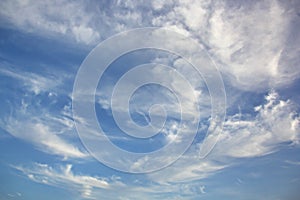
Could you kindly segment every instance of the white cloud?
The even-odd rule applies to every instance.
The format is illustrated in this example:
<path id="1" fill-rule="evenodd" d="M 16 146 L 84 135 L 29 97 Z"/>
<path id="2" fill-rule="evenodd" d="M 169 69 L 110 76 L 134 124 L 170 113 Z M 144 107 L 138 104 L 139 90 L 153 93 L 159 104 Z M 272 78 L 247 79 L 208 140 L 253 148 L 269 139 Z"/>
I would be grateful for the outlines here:
<path id="1" fill-rule="evenodd" d="M 160 183 L 173 182 L 182 182 L 192 180 L 197 180 L 206 178 L 229 166 L 233 165 L 238 158 L 259 157 L 273 152 L 279 150 L 278 146 L 284 143 L 289 143 L 293 145 L 299 144 L 300 136 L 300 119 L 295 111 L 295 106 L 290 100 L 282 101 L 276 92 L 272 91 L 266 96 L 266 103 L 260 106 L 255 108 L 256 112 L 256 116 L 247 115 L 239 116 L 234 115 L 229 117 L 224 123 L 223 131 L 216 146 L 206 158 L 202 159 L 198 156 L 199 149 L 198 147 L 201 143 L 191 146 L 188 152 L 177 161 L 169 167 L 160 171 L 148 175 L 150 179 Z M 213 133 L 210 137 L 216 137 Z"/>
<path id="2" fill-rule="evenodd" d="M 195 69 L 187 65 L 186 61 L 179 59 L 158 57 L 152 61 L 153 63 L 158 62 L 163 65 L 166 61 L 174 68 L 162 68 L 160 65 L 147 67 L 147 73 L 139 74 L 139 78 L 132 79 L 127 78 L 125 82 L 121 84 L 127 87 L 137 85 L 140 81 L 145 79 L 154 81 L 156 83 L 161 83 L 165 90 L 158 88 L 147 87 L 135 92 L 130 99 L 132 102 L 132 108 L 142 113 L 148 114 L 148 110 L 153 103 L 158 103 L 164 107 L 170 116 L 179 117 L 181 112 L 190 117 L 199 117 L 198 106 L 201 111 L 201 117 L 204 118 L 209 116 L 210 112 L 210 97 L 205 84 Z M 97 102 L 105 109 L 111 109 L 110 98 L 110 94 L 114 89 L 116 85 L 111 82 L 106 82 L 99 93 L 96 94 Z M 115 90 L 115 102 L 126 102 L 128 93 L 124 90 L 117 94 Z M 120 112 L 128 112 L 128 107 L 114 106 L 114 109 Z M 187 84 L 188 84 L 192 87 L 187 91 Z M 177 78 L 180 74 L 183 78 Z M 183 102 L 178 102 L 180 98 Z M 167 87 L 168 91 L 165 91 Z"/>
<path id="3" fill-rule="evenodd" d="M 156 87 L 145 86 L 133 94 L 130 99 L 131 107 L 128 107 L 128 92 L 124 89 L 114 90 L 114 86 L 113 83 L 107 82 L 100 90 L 101 92 L 97 94 L 97 101 L 101 106 L 102 108 L 109 109 L 113 106 L 113 108 L 117 114 L 114 115 L 119 127 L 123 128 L 124 132 L 131 134 L 142 135 L 142 134 L 147 135 L 153 133 L 152 129 L 140 131 L 142 129 L 137 129 L 127 117 L 126 113 L 136 114 L 137 112 L 140 118 L 144 118 L 146 122 L 150 122 L 155 126 L 156 130 L 164 134 L 166 142 L 175 142 L 180 143 L 184 138 L 186 130 L 191 130 L 191 127 L 196 127 L 196 119 L 200 117 L 201 119 L 208 118 L 210 114 L 210 98 L 209 94 L 206 90 L 202 91 L 206 85 L 202 81 L 198 81 L 200 76 L 196 74 L 187 80 L 182 79 L 177 79 L 175 75 L 175 69 L 179 74 L 186 75 L 191 74 L 196 70 L 192 71 L 184 68 L 183 63 L 176 60 L 176 68 L 171 68 L 167 70 L 159 66 L 149 67 L 147 73 L 139 74 L 133 77 L 140 77 L 138 78 L 127 78 L 125 83 L 120 84 L 129 88 L 133 85 L 138 85 L 139 80 L 152 80 L 155 82 L 162 82 L 163 86 L 168 87 L 169 90 Z M 164 121 L 165 114 L 174 120 L 169 123 L 168 120 L 165 124 L 159 123 Z M 114 91 L 115 96 L 114 100 L 114 104 L 110 104 L 110 93 Z M 155 104 L 159 104 L 163 108 L 149 109 Z M 187 82 L 192 84 L 191 89 L 187 89 L 186 82 Z M 179 129 L 184 132 L 182 135 L 177 134 Z M 151 110 L 152 119 L 150 120 L 149 110 Z M 186 138 L 189 138 L 193 134 L 189 134 Z M 183 122 L 180 125 L 176 120 Z M 161 112 L 164 108 L 166 112 Z M 194 133 L 198 130 L 195 128 Z"/>
<path id="4" fill-rule="evenodd" d="M 215 174 L 219 171 L 227 167 L 227 165 L 213 161 L 208 160 L 202 160 L 197 156 L 195 156 L 196 152 L 191 152 L 187 155 L 183 156 L 177 161 L 172 165 L 167 168 L 160 171 L 155 172 L 151 174 L 148 174 L 149 178 L 152 180 L 162 184 L 167 183 L 179 183 L 208 178 L 210 176 Z"/>
<path id="5" fill-rule="evenodd" d="M 296 55 L 300 50 L 295 44 L 299 44 L 299 37 L 294 35 L 299 35 L 299 29 L 295 30 L 299 23 L 297 23 L 297 10 L 293 7 L 293 3 L 289 4 L 277 1 L 262 1 L 242 2 L 232 5 L 228 2 L 220 1 L 202 1 L 187 0 L 174 3 L 173 7 L 152 18 L 152 25 L 159 26 L 175 27 L 180 33 L 188 32 L 187 35 L 205 44 L 213 58 L 218 64 L 221 70 L 225 76 L 234 87 L 244 90 L 267 90 L 270 88 L 282 87 L 290 84 L 300 76 L 300 71 L 297 67 L 298 57 Z"/>
<path id="6" fill-rule="evenodd" d="M 174 1 L 170 0 L 161 1 L 159 0 L 155 0 L 151 1 L 153 9 L 157 11 L 160 10 L 165 9 L 163 8 L 170 7 L 173 3 L 174 5 Z"/>
<path id="7" fill-rule="evenodd" d="M 161 132 L 166 135 L 167 142 L 173 142 L 177 143 L 181 142 L 181 139 L 182 135 L 181 137 L 178 135 L 176 133 L 179 128 L 179 126 L 178 122 L 174 121 L 169 123 L 171 124 L 170 125 L 163 128 Z"/>
<path id="8" fill-rule="evenodd" d="M 206 186 L 201 183 L 190 183 L 162 184 L 154 183 L 143 185 L 137 180 L 133 183 L 127 183 L 125 186 L 120 177 L 113 176 L 111 177 L 101 177 L 93 175 L 85 175 L 82 173 L 76 173 L 71 164 L 50 166 L 46 164 L 35 163 L 31 165 L 13 165 L 12 167 L 25 175 L 30 180 L 38 183 L 58 187 L 65 190 L 69 190 L 75 197 L 80 193 L 82 199 L 107 199 L 111 200 L 118 199 L 160 199 L 171 193 L 175 196 L 185 199 L 194 195 L 204 195 Z"/>
<path id="9" fill-rule="evenodd" d="M 279 95 L 275 91 L 271 91 L 265 98 L 265 103 L 254 108 L 256 115 L 252 116 L 248 114 L 242 114 L 230 116 L 225 121 L 223 134 L 221 136 L 219 141 L 213 150 L 206 158 L 202 159 L 198 156 L 197 152 L 199 151 L 198 144 L 192 145 L 190 149 L 178 160 L 170 166 L 154 173 L 146 174 L 147 177 L 153 184 L 145 186 L 131 185 L 125 186 L 119 183 L 117 187 L 120 195 L 120 198 L 108 190 L 101 194 L 97 193 L 97 197 L 105 194 L 115 199 L 121 199 L 121 195 L 133 199 L 146 198 L 159 199 L 165 194 L 171 193 L 180 198 L 187 198 L 195 195 L 206 194 L 205 187 L 201 181 L 194 185 L 194 180 L 203 180 L 233 165 L 238 158 L 257 157 L 269 154 L 279 149 L 278 145 L 285 143 L 298 144 L 300 139 L 299 130 L 299 118 L 295 112 L 294 104 L 289 100 L 281 100 Z M 88 178 L 84 179 L 82 178 L 66 179 L 80 185 L 84 180 L 89 180 L 90 187 L 82 187 L 82 195 L 91 196 L 94 191 L 92 188 L 96 187 L 97 179 L 95 183 Z M 26 173 L 30 179 L 41 182 L 45 184 L 49 184 L 49 179 L 45 179 L 37 173 L 27 172 Z M 144 159 L 138 160 L 133 167 L 139 168 L 145 162 L 147 162 L 147 156 Z M 63 168 L 64 174 L 72 174 L 70 165 Z M 300 162 L 288 161 L 285 163 L 298 165 Z M 54 180 L 60 182 L 60 178 Z M 108 183 L 111 187 L 113 183 Z"/>
<path id="10" fill-rule="evenodd" d="M 292 165 L 295 165 L 300 166 L 300 161 L 286 160 L 285 159 L 285 163 Z"/>
<path id="11" fill-rule="evenodd" d="M 83 43 L 89 44 L 96 40 L 100 37 L 98 32 L 94 32 L 96 31 L 89 27 L 86 27 L 81 25 L 79 26 L 72 27 L 72 31 L 76 39 L 76 41 L 81 42 L 85 42 Z"/>
<path id="12" fill-rule="evenodd" d="M 299 50 L 299 30 L 293 28 L 299 26 L 295 5 L 277 1 L 264 1 L 242 2 L 232 5 L 228 2 L 218 1 L 198 1 L 192 0 L 186 1 L 155 1 L 151 2 L 145 1 L 140 2 L 132 1 L 123 1 L 111 2 L 106 4 L 92 1 L 87 5 L 80 1 L 74 2 L 64 0 L 60 1 L 44 1 L 40 2 L 26 1 L 2 1 L 0 13 L 1 17 L 23 31 L 49 36 L 59 34 L 72 38 L 81 44 L 93 44 L 116 33 L 138 27 L 157 26 L 168 27 L 204 43 L 212 56 L 218 63 L 222 72 L 234 87 L 244 90 L 266 90 L 271 87 L 275 88 L 285 86 L 290 84 L 299 77 L 300 71 L 297 66 Z M 22 12 L 22 18 L 15 14 Z M 63 7 L 65 12 L 60 12 Z M 252 81 L 254 76 L 256 81 Z"/>
<path id="13" fill-rule="evenodd" d="M 36 94 L 38 94 L 42 92 L 49 92 L 49 90 L 53 89 L 63 82 L 57 77 L 51 77 L 41 76 L 37 74 L 28 72 L 20 71 L 13 70 L 9 68 L 7 63 L 2 63 L 0 64 L 6 67 L 0 69 L 0 73 L 4 75 L 15 79 L 22 82 L 22 86 L 25 86 L 27 90 L 28 90 Z M 49 94 L 51 97 L 50 93 Z"/>
<path id="14" fill-rule="evenodd" d="M 22 196 L 22 194 L 18 192 L 17 192 L 13 194 L 8 193 L 10 194 L 7 194 L 7 196 L 9 196 L 11 198 L 17 198 Z"/>
<path id="15" fill-rule="evenodd" d="M 85 158 L 89 155 L 80 150 L 74 145 L 61 138 L 57 133 L 48 126 L 36 119 L 32 121 L 22 120 L 23 121 L 18 121 L 14 119 L 9 119 L 3 127 L 11 134 L 16 137 L 23 139 L 32 143 L 36 146 L 42 151 L 52 154 L 62 156 L 65 158 L 71 157 L 72 158 Z"/>
<path id="16" fill-rule="evenodd" d="M 228 83 L 241 90 L 266 90 L 289 85 L 299 77 L 300 72 L 297 61 L 299 53 L 299 31 L 290 32 L 295 21 L 295 8 L 278 1 L 256 1 L 248 2 L 242 1 L 235 5 L 231 5 L 227 2 L 215 1 L 164 1 L 140 2 L 130 1 L 119 1 L 114 5 L 108 4 L 108 11 L 98 7 L 90 10 L 80 2 L 58 1 L 54 2 L 50 1 L 35 2 L 29 1 L 2 1 L 0 14 L 2 19 L 8 21 L 14 26 L 25 32 L 33 32 L 41 35 L 50 36 L 54 34 L 69 36 L 80 43 L 87 44 L 94 43 L 114 33 L 131 28 L 151 25 L 160 26 L 166 26 L 205 43 L 210 53 L 218 63 L 222 72 Z M 192 146 L 192 150 L 174 164 L 165 170 L 149 175 L 149 178 L 162 184 L 198 179 L 203 179 L 231 165 L 231 161 L 238 158 L 257 157 L 268 154 L 278 150 L 278 144 L 285 143 L 299 144 L 299 118 L 295 112 L 295 107 L 291 101 L 282 101 L 276 92 L 271 92 L 266 98 L 266 103 L 255 108 L 255 116 L 229 116 L 224 124 L 224 130 L 219 142 L 209 157 L 204 160 L 198 160 L 196 146 Z M 12 119 L 8 125 L 10 132 L 17 137 L 26 139 L 50 153 L 70 157 L 86 157 L 84 153 L 59 135 L 57 129 L 48 125 L 43 121 L 26 121 L 20 122 L 16 119 Z M 29 73 L 21 75 L 11 70 L 1 69 L 1 73 L 15 78 L 24 82 L 29 89 L 36 94 L 55 86 L 56 80 L 52 79 L 48 80 Z M 82 186 L 85 179 L 92 183 L 82 188 L 82 196 L 91 196 L 92 188 L 96 187 L 97 179 L 87 179 L 74 175 L 69 166 L 65 167 L 66 172 L 59 172 L 44 166 L 37 169 L 42 173 L 49 171 L 54 174 L 55 180 L 59 173 L 70 178 L 57 178 L 59 180 L 71 182 Z M 163 78 L 167 81 L 173 81 L 173 87 L 179 89 L 181 84 L 177 79 L 173 80 L 169 73 L 153 70 L 153 76 L 159 76 L 166 73 Z M 200 90 L 196 90 L 192 93 L 183 93 L 184 98 L 189 99 L 191 95 L 197 94 L 199 98 L 203 97 L 203 107 L 207 107 L 208 98 Z M 192 81 L 199 81 L 188 73 L 178 59 L 174 64 L 176 69 L 180 70 Z M 58 117 L 53 120 L 62 124 L 68 129 L 73 127 L 72 121 Z M 105 97 L 100 97 L 99 103 L 107 110 L 110 105 Z M 175 139 L 171 127 L 166 132 L 170 140 Z M 34 180 L 38 176 L 33 172 L 29 172 L 28 177 Z M 167 190 L 157 187 L 157 191 L 171 192 L 178 187 Z M 147 114 L 146 107 L 141 107 L 142 111 Z M 41 181 L 47 184 L 50 180 L 42 179 Z M 28 109 L 24 101 L 23 110 Z M 142 163 L 137 162 L 135 167 L 139 167 Z M 184 110 L 194 114 L 194 110 Z M 22 17 L 15 14 L 22 12 Z M 172 106 L 168 105 L 170 110 L 174 110 Z M 140 102 L 145 105 L 146 99 Z M 204 189 L 200 188 L 202 194 Z"/>
<path id="17" fill-rule="evenodd" d="M 13 93 L 14 96 L 9 96 L 11 99 L 8 105 L 12 107 L 10 113 L 5 113 L 0 122 L 0 126 L 14 136 L 29 142 L 42 151 L 47 153 L 61 156 L 64 158 L 85 158 L 89 156 L 87 153 L 79 149 L 67 139 L 70 132 L 74 131 L 74 123 L 67 107 L 65 107 L 62 111 L 53 109 L 49 110 L 49 104 L 55 104 L 58 98 L 57 94 L 52 92 L 62 85 L 61 79 L 53 76 L 43 76 L 33 73 L 13 70 L 8 67 L 6 68 L 0 69 L 0 73 L 6 76 L 13 78 L 14 84 L 23 90 L 21 94 L 17 93 Z M 43 100 L 47 102 L 47 104 L 42 104 Z M 42 95 L 44 93 L 48 94 L 46 97 Z"/>
<path id="18" fill-rule="evenodd" d="M 210 1 L 201 1 L 193 0 L 189 1 L 181 0 L 177 3 L 179 4 L 174 8 L 174 11 L 178 17 L 179 14 L 180 20 L 179 18 L 180 22 L 187 26 L 191 31 L 198 31 L 201 29 L 205 28 L 207 16 L 209 13 L 208 6 L 210 3 Z"/>
<path id="19" fill-rule="evenodd" d="M 110 200 L 119 199 L 160 199 L 166 193 L 175 192 L 178 196 L 184 195 L 203 194 L 204 185 L 192 184 L 187 184 L 183 183 L 179 184 L 171 185 L 166 184 L 162 185 L 156 183 L 145 186 L 137 182 L 133 184 L 129 182 L 125 185 L 122 181 L 120 177 L 113 176 L 109 177 L 102 177 L 89 175 L 85 175 L 82 173 L 76 173 L 71 164 L 51 166 L 47 164 L 34 163 L 32 166 L 11 166 L 21 172 L 32 181 L 43 184 L 58 187 L 62 189 L 69 190 L 77 197 L 79 192 L 82 199 L 106 199 Z M 161 194 L 156 194 L 159 190 Z"/>
<path id="20" fill-rule="evenodd" d="M 30 32 L 45 36 L 52 36 L 56 34 L 70 36 L 74 38 L 78 42 L 85 44 L 89 44 L 98 40 L 100 35 L 96 29 L 92 25 L 92 14 L 88 12 L 86 6 L 81 2 L 75 2 L 63 0 L 59 1 L 33 1 L 29 0 L 27 1 L 2 1 L 0 15 L 8 21 L 14 26 L 25 32 Z M 15 13 L 22 13 L 22 16 L 21 16 Z"/>
<path id="21" fill-rule="evenodd" d="M 254 119 L 236 121 L 234 118 L 230 118 L 225 122 L 222 136 L 214 151 L 217 151 L 217 154 L 221 154 L 234 157 L 252 157 L 265 155 L 273 152 L 277 150 L 276 145 L 287 142 L 298 144 L 300 139 L 299 130 L 299 118 L 295 112 L 295 105 L 289 100 L 286 101 L 280 100 L 278 94 L 273 91 L 266 96 L 266 103 L 255 108 L 257 114 Z"/>
<path id="22" fill-rule="evenodd" d="M 97 176 L 81 175 L 74 174 L 71 163 L 66 165 L 54 168 L 46 164 L 35 163 L 32 167 L 14 166 L 12 167 L 18 170 L 25 174 L 30 180 L 43 184 L 50 185 L 67 189 L 75 190 L 80 192 L 82 197 L 86 199 L 93 199 L 93 190 L 98 189 L 109 189 L 111 186 L 107 179 L 98 177 Z"/>
<path id="23" fill-rule="evenodd" d="M 287 38 L 290 30 L 290 25 L 293 15 L 289 12 L 277 1 L 257 1 L 249 4 L 243 3 L 239 6 L 234 6 L 231 8 L 227 5 L 223 3 L 217 3 L 216 9 L 212 13 L 209 23 L 210 29 L 205 38 L 211 48 L 211 52 L 216 55 L 215 58 L 220 60 L 221 64 L 220 66 L 222 71 L 229 76 L 231 82 L 235 87 L 248 90 L 267 89 L 271 87 L 278 87 L 289 84 L 299 76 L 300 71 L 292 65 L 288 63 L 282 64 L 281 60 L 287 56 L 281 52 L 289 48 L 286 43 Z M 297 70 L 292 72 L 292 69 Z M 252 81 L 255 77 L 255 82 Z"/>
<path id="24" fill-rule="evenodd" d="M 201 193 L 204 193 L 202 194 L 206 193 L 205 190 L 205 186 L 200 186 L 200 189 Z"/>

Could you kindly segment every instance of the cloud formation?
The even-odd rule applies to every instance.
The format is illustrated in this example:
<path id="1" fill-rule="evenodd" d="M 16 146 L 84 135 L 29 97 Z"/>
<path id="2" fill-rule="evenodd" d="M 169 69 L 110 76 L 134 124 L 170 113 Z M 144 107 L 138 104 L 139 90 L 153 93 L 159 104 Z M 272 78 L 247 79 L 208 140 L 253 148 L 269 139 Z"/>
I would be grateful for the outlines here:
<path id="1" fill-rule="evenodd" d="M 28 167 L 20 166 L 12 166 L 12 167 L 26 175 L 32 181 L 44 184 L 58 187 L 62 187 L 69 190 L 75 190 L 81 193 L 82 198 L 87 199 L 94 199 L 92 193 L 94 189 L 109 189 L 111 186 L 109 182 L 104 178 L 96 177 L 97 176 L 82 175 L 74 174 L 71 164 L 64 165 L 54 168 L 46 164 L 34 163 L 33 166 Z"/>
<path id="2" fill-rule="evenodd" d="M 37 120 L 29 121 L 24 121 L 26 120 L 18 121 L 13 119 L 9 119 L 11 120 L 6 121 L 6 125 L 4 127 L 9 133 L 18 138 L 22 139 L 31 143 L 38 147 L 42 151 L 47 153 L 56 155 L 61 156 L 65 159 L 70 158 L 85 158 L 89 156 L 88 154 L 79 149 L 73 144 L 61 138 L 58 133 L 53 130 L 48 126 Z"/>
<path id="3" fill-rule="evenodd" d="M 299 132 L 300 128 L 300 119 L 298 115 L 295 111 L 295 104 L 289 100 L 281 100 L 279 96 L 275 91 L 271 91 L 265 98 L 265 103 L 254 108 L 256 115 L 252 116 L 248 114 L 242 115 L 234 115 L 230 116 L 225 120 L 223 130 L 220 136 L 217 144 L 210 154 L 206 158 L 202 159 L 197 154 L 201 145 L 201 143 L 196 144 L 190 148 L 188 152 L 171 166 L 167 168 L 149 175 L 150 178 L 159 182 L 181 182 L 189 180 L 197 180 L 206 178 L 229 166 L 231 166 L 235 163 L 235 159 L 241 158 L 258 157 L 272 153 L 280 149 L 279 146 L 283 143 L 288 143 L 291 145 L 299 145 L 300 136 Z M 211 137 L 216 137 L 215 135 L 211 135 Z"/>
<path id="4" fill-rule="evenodd" d="M 89 44 L 95 42 L 100 38 L 100 34 L 92 26 L 92 16 L 82 2 L 74 2 L 62 0 L 63 1 L 38 1 L 40 2 L 32 1 L 1 1 L 1 10 L 0 15 L 5 18 L 15 27 L 23 31 L 48 37 L 67 35 L 73 37 L 78 43 Z M 16 15 L 16 13 L 22 13 L 22 18 L 20 15 Z"/>
<path id="5" fill-rule="evenodd" d="M 233 86 L 243 90 L 264 90 L 269 88 L 286 86 L 299 78 L 300 71 L 297 65 L 299 50 L 299 29 L 293 28 L 299 26 L 299 22 L 296 8 L 300 5 L 295 0 L 288 3 L 276 1 L 258 1 L 233 3 L 221 1 L 196 1 L 192 0 L 186 1 L 176 0 L 178 1 L 150 2 L 146 1 L 136 2 L 132 0 L 101 3 L 91 2 L 87 5 L 80 1 L 76 2 L 63 0 L 54 2 L 50 1 L 35 2 L 29 1 L 2 1 L 0 16 L 14 27 L 26 32 L 52 37 L 57 34 L 74 40 L 82 44 L 94 44 L 116 33 L 134 28 L 153 26 L 167 27 L 193 38 L 204 44 L 211 55 L 218 63 L 222 72 Z M 22 18 L 14 14 L 22 11 Z M 252 80 L 253 76 L 257 78 L 254 84 Z M 63 6 L 65 12 L 60 12 Z"/>
<path id="6" fill-rule="evenodd" d="M 12 98 L 7 102 L 3 102 L 7 106 L 11 107 L 10 113 L 2 113 L 0 124 L 1 127 L 15 137 L 30 142 L 40 150 L 46 153 L 57 155 L 65 159 L 70 158 L 86 158 L 90 156 L 87 153 L 77 147 L 67 136 L 72 132 L 74 133 L 74 126 L 71 114 L 70 113 L 70 106 L 66 105 L 61 109 L 51 109 L 59 100 L 58 94 L 55 93 L 57 87 L 62 85 L 61 77 L 58 78 L 54 77 L 43 76 L 33 73 L 13 70 L 7 67 L 7 68 L 0 69 L 0 74 L 10 78 L 19 86 L 20 93 L 14 93 L 14 91 L 7 92 L 7 97 Z"/>
<path id="7" fill-rule="evenodd" d="M 266 93 L 271 88 L 276 88 L 265 97 L 265 101 L 248 113 L 231 114 L 226 118 L 219 142 L 209 156 L 201 160 L 198 155 L 201 143 L 195 142 L 186 154 L 170 167 L 158 172 L 146 175 L 146 180 L 152 183 L 144 187 L 138 184 L 121 188 L 126 196 L 118 199 L 137 199 L 148 198 L 167 199 L 168 194 L 174 194 L 171 198 L 185 198 L 206 193 L 208 189 L 201 182 L 194 185 L 193 180 L 204 180 L 233 165 L 238 159 L 261 157 L 280 150 L 280 145 L 285 144 L 295 147 L 299 145 L 299 117 L 297 103 L 290 100 L 283 100 L 275 90 L 292 85 L 300 77 L 300 39 L 299 1 L 242 1 L 238 2 L 226 1 L 169 0 L 165 1 L 134 1 L 130 0 L 97 2 L 73 1 L 62 0 L 58 1 L 11 1 L 5 0 L 0 3 L 1 28 L 17 29 L 22 32 L 77 44 L 84 48 L 91 47 L 106 38 L 122 31 L 149 26 L 167 27 L 194 39 L 204 46 L 219 67 L 228 90 L 234 89 L 240 94 Z M 31 143 L 40 150 L 51 155 L 61 156 L 67 160 L 90 157 L 73 139 L 74 127 L 71 111 L 70 99 L 64 99 L 64 103 L 68 102 L 63 109 L 50 107 L 62 97 L 51 90 L 55 88 L 63 88 L 62 82 L 65 77 L 41 75 L 15 70 L 2 63 L 1 75 L 11 78 L 22 92 L 13 97 L 20 100 L 17 104 L 9 100 L 9 104 L 13 107 L 12 115 L 8 114 L 2 117 L 0 125 L 12 135 Z M 87 198 L 109 194 L 113 196 L 115 192 L 107 191 L 107 193 L 93 195 L 97 189 L 110 189 L 113 184 L 107 179 L 75 173 L 71 165 L 63 165 L 55 169 L 49 165 L 35 163 L 32 167 L 15 167 L 33 181 L 61 187 L 65 184 L 80 191 L 82 197 Z M 202 117 L 209 117 L 209 95 L 204 92 L 204 85 L 188 71 L 181 59 L 171 57 L 164 60 L 157 58 L 155 62 L 171 65 L 191 81 L 199 84 L 192 93 L 188 92 L 183 93 L 183 98 L 190 100 L 191 95 L 196 95 L 201 102 Z M 147 76 L 159 77 L 172 83 L 175 90 L 181 90 L 181 82 L 171 77 L 171 71 L 162 71 L 158 68 L 153 68 L 152 73 Z M 175 117 L 177 113 L 175 99 L 166 93 L 161 94 L 158 90 L 155 101 L 163 101 Z M 181 142 L 182 138 L 176 136 L 177 121 L 162 130 L 168 142 Z M 139 104 L 132 109 L 143 115 L 148 112 L 147 98 L 140 93 L 136 93 L 135 97 Z M 110 109 L 110 103 L 105 95 L 113 88 L 108 87 L 101 91 L 98 102 L 105 110 Z M 139 168 L 144 160 L 138 160 L 132 167 Z M 298 161 L 287 160 L 286 164 L 299 165 Z M 193 116 L 194 109 L 184 109 L 184 111 Z M 190 108 L 196 106 L 196 102 L 190 101 Z M 236 97 L 228 96 L 229 100 Z M 165 95 L 162 99 L 157 96 Z M 64 93 L 63 98 L 69 95 Z M 174 41 L 174 46 L 179 44 Z"/>

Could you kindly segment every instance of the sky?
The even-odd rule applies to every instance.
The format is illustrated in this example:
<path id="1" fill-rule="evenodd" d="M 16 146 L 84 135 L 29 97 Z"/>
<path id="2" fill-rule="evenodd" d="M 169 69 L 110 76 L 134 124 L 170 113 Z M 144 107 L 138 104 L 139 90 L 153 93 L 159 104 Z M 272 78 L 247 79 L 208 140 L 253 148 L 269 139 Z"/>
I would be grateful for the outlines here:
<path id="1" fill-rule="evenodd" d="M 298 200 L 300 195 L 300 93 L 300 4 L 298 0 L 282 1 L 251 1 L 157 0 L 67 1 L 1 0 L 0 6 L 0 200 L 73 199 L 137 200 L 142 199 L 189 199 Z"/>

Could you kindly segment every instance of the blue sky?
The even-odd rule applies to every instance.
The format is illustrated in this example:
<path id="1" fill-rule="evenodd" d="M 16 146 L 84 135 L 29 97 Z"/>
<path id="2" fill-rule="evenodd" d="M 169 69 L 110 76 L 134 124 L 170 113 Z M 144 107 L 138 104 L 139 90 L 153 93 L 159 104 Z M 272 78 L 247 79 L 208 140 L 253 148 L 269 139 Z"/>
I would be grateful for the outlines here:
<path id="1" fill-rule="evenodd" d="M 298 1 L 196 1 L 192 0 L 140 1 L 127 0 L 123 1 L 4 1 L 0 2 L 0 176 L 0 199 L 149 199 L 249 199 L 295 200 L 299 198 L 300 174 L 300 130 L 299 126 L 300 48 L 300 5 Z M 226 94 L 226 116 L 222 122 L 223 128 L 221 134 L 217 136 L 218 128 L 211 130 L 215 122 L 211 112 L 211 89 L 202 77 L 179 55 L 166 51 L 154 49 L 145 49 L 133 51 L 119 57 L 110 64 L 98 83 L 93 104 L 99 124 L 112 143 L 125 151 L 136 153 L 149 153 L 171 146 L 173 151 L 153 159 L 146 156 L 133 162 L 131 158 L 119 158 L 119 151 L 110 151 L 99 144 L 97 154 L 110 161 L 104 165 L 94 157 L 76 130 L 75 123 L 87 122 L 91 119 L 81 119 L 71 110 L 74 103 L 73 88 L 77 74 L 84 60 L 97 45 L 113 35 L 136 28 L 153 27 L 167 28 L 194 40 L 205 50 L 216 65 L 223 81 Z M 152 121 L 159 123 L 163 120 L 162 106 L 166 112 L 166 121 L 159 133 L 148 138 L 136 138 L 131 135 L 147 135 L 147 131 L 137 131 L 125 120 L 115 119 L 128 111 L 133 121 L 140 126 L 145 126 Z M 112 162 L 121 168 L 125 166 L 128 171 L 141 172 L 154 160 L 156 165 L 161 166 L 170 161 L 195 132 L 195 137 L 187 150 L 179 159 L 167 166 L 151 173 L 132 173 L 116 170 L 109 166 Z M 128 93 L 126 89 L 139 81 L 150 79 L 169 84 L 169 88 L 156 84 L 146 84 L 136 90 L 124 106 Z M 218 142 L 205 158 L 199 158 L 205 134 L 210 131 L 209 140 L 215 140 L 218 136 Z M 192 46 L 184 45 L 176 37 L 164 39 L 171 42 L 170 47 L 189 52 Z M 111 105 L 114 88 L 121 77 L 131 71 L 133 75 L 121 83 L 122 88 Z M 147 73 L 134 73 L 133 68 L 152 62 L 145 69 Z M 187 90 L 183 81 L 189 81 L 193 89 Z M 118 50 L 117 44 L 108 48 L 107 52 Z M 154 107 L 152 117 L 149 112 L 154 104 L 160 104 L 160 108 Z M 181 79 L 175 74 L 179 73 L 186 79 Z M 191 120 L 199 116 L 199 122 Z M 86 133 L 93 133 L 94 129 L 89 129 Z M 178 100 L 185 100 L 182 105 Z M 198 128 L 194 133 L 195 124 Z"/>

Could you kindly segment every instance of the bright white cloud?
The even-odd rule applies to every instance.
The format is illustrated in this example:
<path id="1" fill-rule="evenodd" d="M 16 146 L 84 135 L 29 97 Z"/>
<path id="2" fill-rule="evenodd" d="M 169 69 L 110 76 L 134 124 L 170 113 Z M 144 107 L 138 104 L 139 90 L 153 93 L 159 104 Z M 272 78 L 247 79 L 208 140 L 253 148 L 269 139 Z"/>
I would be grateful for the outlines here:
<path id="1" fill-rule="evenodd" d="M 188 1 L 179 1 L 173 5 L 173 8 L 160 15 L 152 17 L 152 24 L 156 26 L 162 26 L 175 27 L 180 32 L 189 32 L 189 36 L 203 42 L 208 48 L 210 53 L 218 63 L 221 70 L 232 85 L 240 89 L 247 90 L 267 89 L 271 87 L 280 87 L 292 83 L 295 79 L 299 78 L 300 72 L 297 66 L 298 57 L 294 53 L 300 51 L 299 45 L 296 47 L 289 37 L 293 38 L 293 41 L 299 44 L 299 39 L 294 37 L 295 33 L 299 35 L 299 30 L 294 30 L 293 26 L 299 26 L 295 19 L 297 18 L 296 9 L 292 8 L 292 4 L 286 5 L 282 2 L 274 1 L 264 1 L 240 2 L 235 5 L 222 1 L 198 1 L 190 0 Z M 252 81 L 255 76 L 255 82 Z"/>
<path id="2" fill-rule="evenodd" d="M 295 69 L 293 65 L 287 64 L 283 65 L 279 62 L 287 55 L 281 54 L 287 47 L 285 42 L 289 33 L 289 28 L 292 16 L 278 1 L 260 1 L 254 2 L 248 5 L 233 6 L 232 8 L 223 3 L 218 3 L 216 9 L 212 12 L 212 16 L 209 20 L 210 28 L 206 38 L 214 53 L 221 62 L 221 70 L 231 76 L 230 80 L 233 85 L 241 89 L 254 90 L 280 86 L 288 84 L 299 76 L 300 71 Z M 290 69 L 296 70 L 292 74 Z M 255 76 L 255 83 L 252 81 Z"/>

